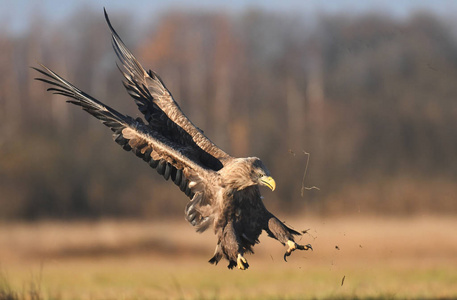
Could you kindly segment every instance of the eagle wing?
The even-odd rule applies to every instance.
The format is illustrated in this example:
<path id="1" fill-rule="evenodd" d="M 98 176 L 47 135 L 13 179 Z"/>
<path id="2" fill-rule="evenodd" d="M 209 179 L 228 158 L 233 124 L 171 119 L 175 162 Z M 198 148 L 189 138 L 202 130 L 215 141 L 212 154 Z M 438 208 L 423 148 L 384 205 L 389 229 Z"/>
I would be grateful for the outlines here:
<path id="1" fill-rule="evenodd" d="M 95 117 L 112 130 L 115 142 L 122 146 L 124 150 L 131 151 L 146 162 L 167 180 L 171 179 L 191 200 L 186 207 L 186 219 L 200 231 L 205 230 L 214 219 L 215 209 L 214 201 L 215 187 L 214 183 L 217 177 L 217 173 L 201 161 L 201 154 L 194 150 L 196 146 L 178 142 L 145 124 L 141 119 L 134 119 L 120 113 L 85 93 L 48 68 L 42 65 L 43 70 L 36 68 L 32 68 L 44 75 L 44 78 L 36 78 L 53 86 L 47 90 L 71 98 L 67 102 L 77 105 Z"/>
<path id="2" fill-rule="evenodd" d="M 208 139 L 199 128 L 198 128 L 185 116 L 167 88 L 159 76 L 154 72 L 145 70 L 123 42 L 112 26 L 105 9 L 105 18 L 111 31 L 113 47 L 121 63 L 119 68 L 125 79 L 123 83 L 128 92 L 135 102 L 151 128 L 155 131 L 160 132 L 171 140 L 178 144 L 191 147 L 197 153 L 202 164 L 207 167 L 216 171 L 222 168 L 232 157 L 227 154 Z"/>

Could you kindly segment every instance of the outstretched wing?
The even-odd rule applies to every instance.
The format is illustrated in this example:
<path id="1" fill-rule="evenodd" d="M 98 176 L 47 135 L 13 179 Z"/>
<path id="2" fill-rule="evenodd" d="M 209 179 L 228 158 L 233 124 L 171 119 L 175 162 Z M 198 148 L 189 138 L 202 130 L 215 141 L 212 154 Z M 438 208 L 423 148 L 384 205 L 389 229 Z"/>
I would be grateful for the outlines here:
<path id="1" fill-rule="evenodd" d="M 171 179 L 191 200 L 186 209 L 186 218 L 200 230 L 205 230 L 212 221 L 212 205 L 213 193 L 207 182 L 211 181 L 211 176 L 216 176 L 214 171 L 206 168 L 202 163 L 192 147 L 182 145 L 168 139 L 144 124 L 141 119 L 136 119 L 126 116 L 107 106 L 80 90 L 48 68 L 42 65 L 42 69 L 32 68 L 44 75 L 44 78 L 36 78 L 53 86 L 47 90 L 71 98 L 67 102 L 77 105 L 98 119 L 113 131 L 113 139 L 126 150 L 131 151 L 146 162 L 167 180 Z"/>
<path id="2" fill-rule="evenodd" d="M 157 74 L 150 70 L 146 72 L 139 62 L 127 48 L 112 26 L 105 9 L 105 17 L 112 34 L 112 41 L 113 47 L 121 63 L 121 67 L 118 66 L 125 79 L 124 85 L 128 92 L 133 98 L 139 109 L 144 116 L 149 126 L 174 142 L 183 146 L 191 147 L 194 151 L 198 153 L 200 160 L 206 167 L 216 171 L 222 168 L 228 160 L 233 158 L 219 148 L 213 143 L 185 116 L 167 88 Z"/>

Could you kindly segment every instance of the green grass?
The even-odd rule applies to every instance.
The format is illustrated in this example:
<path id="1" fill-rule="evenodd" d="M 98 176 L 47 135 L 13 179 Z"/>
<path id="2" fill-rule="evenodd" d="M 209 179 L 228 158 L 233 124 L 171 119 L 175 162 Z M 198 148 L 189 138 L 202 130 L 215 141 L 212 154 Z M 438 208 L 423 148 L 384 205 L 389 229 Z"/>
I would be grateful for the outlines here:
<path id="1" fill-rule="evenodd" d="M 9 283 L 7 278 L 1 275 L 0 280 L 0 300 L 19 300 L 23 299 L 32 300 L 41 300 L 40 282 L 32 281 L 28 282 L 26 286 L 24 286 L 20 289 L 11 287 L 10 283 Z"/>
<path id="2" fill-rule="evenodd" d="M 123 224 L 119 222 L 94 224 L 35 224 L 30 226 L 21 224 L 0 230 L 0 267 L 3 277 L 0 286 L 0 299 L 175 299 L 452 299 L 457 298 L 457 251 L 457 240 L 451 232 L 457 225 L 457 221 L 449 219 L 399 220 L 356 220 L 348 219 L 331 221 L 310 220 L 311 235 L 304 236 L 302 242 L 310 242 L 314 248 L 314 252 L 295 252 L 285 263 L 282 258 L 284 248 L 276 242 L 261 236 L 261 244 L 256 246 L 256 255 L 247 256 L 251 269 L 244 271 L 227 269 L 223 261 L 216 267 L 206 262 L 213 253 L 213 238 L 211 234 L 197 235 L 185 223 L 155 224 Z M 164 235 L 167 228 L 172 231 L 169 236 Z M 154 237 L 158 237 L 162 244 L 156 244 Z M 152 239 L 153 243 L 143 242 Z"/>
<path id="3" fill-rule="evenodd" d="M 250 260 L 252 267 L 248 271 L 228 270 L 222 266 L 215 267 L 208 264 L 200 256 L 195 260 L 190 258 L 154 257 L 131 257 L 94 260 L 49 261 L 44 263 L 39 290 L 35 287 L 29 291 L 39 291 L 39 297 L 30 297 L 32 293 L 22 292 L 24 285 L 30 285 L 32 273 L 39 272 L 39 265 L 18 266 L 9 268 L 9 285 L 6 294 L 14 294 L 18 291 L 15 297 L 2 299 L 180 299 L 377 299 L 428 299 L 457 297 L 457 273 L 454 265 L 419 268 L 411 268 L 397 267 L 387 264 L 374 263 L 369 266 L 357 263 L 346 262 L 342 265 L 308 263 L 310 259 L 297 258 L 287 264 L 281 261 L 265 262 L 255 259 Z M 344 284 L 340 285 L 344 276 Z"/>

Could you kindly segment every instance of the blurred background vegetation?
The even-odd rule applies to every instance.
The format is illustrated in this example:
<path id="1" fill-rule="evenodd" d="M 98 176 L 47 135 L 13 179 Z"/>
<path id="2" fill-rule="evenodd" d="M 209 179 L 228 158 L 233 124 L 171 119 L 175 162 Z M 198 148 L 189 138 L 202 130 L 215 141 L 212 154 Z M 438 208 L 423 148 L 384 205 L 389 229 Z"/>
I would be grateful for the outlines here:
<path id="1" fill-rule="evenodd" d="M 212 141 L 234 156 L 259 156 L 266 164 L 279 185 L 274 194 L 264 190 L 266 206 L 284 213 L 389 215 L 457 213 L 457 34 L 457 23 L 430 11 L 418 10 L 401 17 L 373 11 L 360 14 L 319 13 L 308 19 L 298 14 L 247 8 L 233 12 L 174 9 L 162 11 L 148 21 L 134 23 L 135 15 L 129 12 L 110 11 L 108 4 L 107 9 L 114 27 L 143 65 L 159 73 L 186 114 Z M 77 218 L 181 216 L 187 199 L 181 192 L 132 154 L 126 153 L 111 140 L 111 132 L 86 113 L 45 91 L 46 86 L 32 79 L 37 75 L 28 67 L 43 63 L 91 95 L 123 113 L 139 116 L 136 106 L 123 88 L 101 8 L 85 7 L 75 11 L 67 18 L 56 23 L 49 22 L 38 10 L 25 31 L 19 34 L 2 27 L 0 33 L 0 218 L 32 220 L 47 218 Z M 308 172 L 304 178 L 307 157 L 305 151 L 310 153 Z"/>

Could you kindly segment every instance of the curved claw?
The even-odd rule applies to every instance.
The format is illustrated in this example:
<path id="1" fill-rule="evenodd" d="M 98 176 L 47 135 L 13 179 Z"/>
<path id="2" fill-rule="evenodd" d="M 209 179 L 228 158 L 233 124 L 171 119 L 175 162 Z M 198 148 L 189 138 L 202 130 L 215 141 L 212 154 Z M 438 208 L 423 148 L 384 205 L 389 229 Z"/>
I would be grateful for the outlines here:
<path id="1" fill-rule="evenodd" d="M 244 270 L 248 269 L 249 265 L 246 259 L 240 254 L 238 254 L 237 261 L 237 266 L 240 270 Z"/>
<path id="2" fill-rule="evenodd" d="M 287 263 L 287 261 L 286 257 L 290 256 L 293 251 L 298 250 L 307 250 L 311 249 L 313 251 L 311 244 L 304 245 L 300 245 L 294 242 L 295 241 L 288 240 L 287 244 L 289 247 L 284 255 L 284 259 Z"/>

